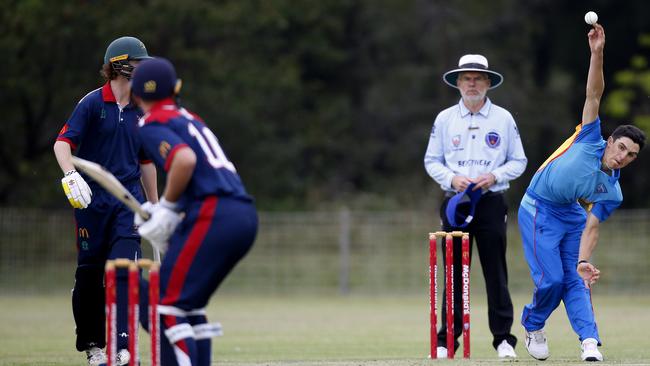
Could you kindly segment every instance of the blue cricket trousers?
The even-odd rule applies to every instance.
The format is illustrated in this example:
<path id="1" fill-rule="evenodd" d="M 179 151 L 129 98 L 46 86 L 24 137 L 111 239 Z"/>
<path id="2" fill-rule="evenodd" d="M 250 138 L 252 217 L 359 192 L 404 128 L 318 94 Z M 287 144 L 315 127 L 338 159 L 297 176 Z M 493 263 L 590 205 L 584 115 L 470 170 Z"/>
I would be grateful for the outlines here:
<path id="1" fill-rule="evenodd" d="M 576 271 L 581 236 L 586 220 L 585 210 L 578 203 L 565 205 L 543 201 L 529 192 L 522 199 L 518 214 L 519 226 L 525 255 L 534 285 L 532 302 L 524 307 L 521 321 L 526 331 L 535 331 L 543 328 L 547 319 L 561 301 L 563 302 L 571 325 L 581 341 L 587 338 L 593 338 L 600 341 L 592 307 L 590 290 Z"/>

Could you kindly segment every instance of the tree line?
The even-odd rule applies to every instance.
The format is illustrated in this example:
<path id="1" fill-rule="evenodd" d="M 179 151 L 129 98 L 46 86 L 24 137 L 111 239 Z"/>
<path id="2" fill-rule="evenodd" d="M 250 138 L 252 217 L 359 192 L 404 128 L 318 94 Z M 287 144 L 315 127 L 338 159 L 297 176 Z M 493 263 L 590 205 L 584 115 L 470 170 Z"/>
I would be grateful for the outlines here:
<path id="1" fill-rule="evenodd" d="M 6 60 L 0 70 L 0 102 L 4 117 L 0 145 L 0 204 L 4 206 L 67 207 L 59 182 L 61 175 L 51 149 L 57 134 L 81 97 L 101 84 L 99 72 L 107 44 L 118 36 L 133 35 L 144 41 L 150 54 L 172 59 L 183 82 L 181 104 L 202 116 L 214 131 L 262 210 L 286 210 L 347 207 L 363 209 L 428 208 L 441 192 L 423 169 L 423 157 L 435 114 L 458 101 L 458 92 L 444 85 L 440 75 L 453 68 L 464 53 L 482 53 L 489 59 L 490 67 L 506 76 L 504 84 L 488 94 L 495 103 L 509 109 L 517 121 L 529 162 L 525 175 L 512 183 L 510 202 L 517 203 L 535 169 L 573 130 L 580 121 L 589 56 L 583 13 L 595 9 L 606 29 L 605 69 L 606 88 L 601 115 L 606 133 L 621 123 L 633 122 L 650 132 L 650 72 L 648 68 L 649 29 L 644 17 L 650 10 L 646 2 L 575 1 L 569 2 L 503 0 L 496 3 L 473 0 L 333 0 L 318 2 L 304 0 L 174 1 L 168 0 L 128 2 L 66 1 L 61 2 L 1 0 L 0 49 Z M 642 191 L 648 180 L 648 152 L 642 152 L 637 162 L 623 172 L 621 180 L 627 208 L 648 207 L 650 198 Z"/>

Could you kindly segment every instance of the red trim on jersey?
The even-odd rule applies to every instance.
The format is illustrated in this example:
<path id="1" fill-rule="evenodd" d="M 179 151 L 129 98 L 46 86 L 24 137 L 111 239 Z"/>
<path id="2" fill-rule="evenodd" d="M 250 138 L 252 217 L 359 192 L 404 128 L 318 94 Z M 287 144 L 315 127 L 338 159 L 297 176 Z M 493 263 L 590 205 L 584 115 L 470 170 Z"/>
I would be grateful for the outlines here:
<path id="1" fill-rule="evenodd" d="M 148 164 L 152 163 L 152 160 L 150 159 L 143 159 L 139 160 L 139 163 L 142 164 Z"/>
<path id="2" fill-rule="evenodd" d="M 180 297 L 187 274 L 202 243 L 209 229 L 216 210 L 218 200 L 218 196 L 209 196 L 203 202 L 201 206 L 195 223 L 186 241 L 182 245 L 182 249 L 172 267 L 172 271 L 169 278 L 169 282 L 164 296 L 160 303 L 164 305 L 173 305 Z"/>
<path id="3" fill-rule="evenodd" d="M 171 119 L 180 115 L 180 112 L 179 112 L 175 102 L 172 98 L 167 98 L 158 101 L 155 103 L 144 118 L 144 123 L 146 124 L 152 122 L 166 123 Z"/>
<path id="4" fill-rule="evenodd" d="M 165 161 L 164 170 L 167 172 L 170 168 L 171 164 L 176 153 L 182 148 L 189 147 L 187 144 L 183 143 L 177 145 L 169 152 L 166 160 Z"/>
<path id="5" fill-rule="evenodd" d="M 65 123 L 63 127 L 60 130 L 58 134 L 59 135 L 61 135 L 65 133 L 68 129 L 69 128 L 67 123 Z"/>
<path id="6" fill-rule="evenodd" d="M 107 81 L 102 88 L 102 97 L 104 102 L 113 102 L 117 103 L 116 99 L 112 91 L 112 89 L 110 85 L 110 81 Z"/>
<path id="7" fill-rule="evenodd" d="M 69 139 L 65 137 L 59 137 L 55 140 L 58 141 L 62 141 L 68 143 L 70 145 L 72 150 L 75 150 L 77 146 Z"/>

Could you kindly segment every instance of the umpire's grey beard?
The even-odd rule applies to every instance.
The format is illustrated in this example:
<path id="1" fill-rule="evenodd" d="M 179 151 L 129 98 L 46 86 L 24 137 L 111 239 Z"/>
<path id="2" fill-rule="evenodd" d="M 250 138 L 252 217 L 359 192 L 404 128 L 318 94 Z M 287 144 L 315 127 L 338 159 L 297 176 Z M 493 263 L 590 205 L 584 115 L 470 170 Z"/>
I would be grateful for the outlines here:
<path id="1" fill-rule="evenodd" d="M 462 91 L 461 90 L 461 95 L 464 101 L 471 103 L 475 103 L 480 102 L 484 100 L 486 96 L 486 91 L 483 92 L 476 95 L 468 95 Z"/>

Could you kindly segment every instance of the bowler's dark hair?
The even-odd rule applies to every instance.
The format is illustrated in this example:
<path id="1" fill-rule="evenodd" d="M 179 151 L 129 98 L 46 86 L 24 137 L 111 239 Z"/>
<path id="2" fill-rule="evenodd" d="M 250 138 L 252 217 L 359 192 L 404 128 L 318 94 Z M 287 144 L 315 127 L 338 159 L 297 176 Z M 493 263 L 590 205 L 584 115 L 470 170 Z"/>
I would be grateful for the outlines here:
<path id="1" fill-rule="evenodd" d="M 635 143 L 639 145 L 640 151 L 644 147 L 646 139 L 645 133 L 637 127 L 632 125 L 620 125 L 615 129 L 611 135 L 612 139 L 616 140 L 621 137 L 627 137 L 631 139 Z"/>

